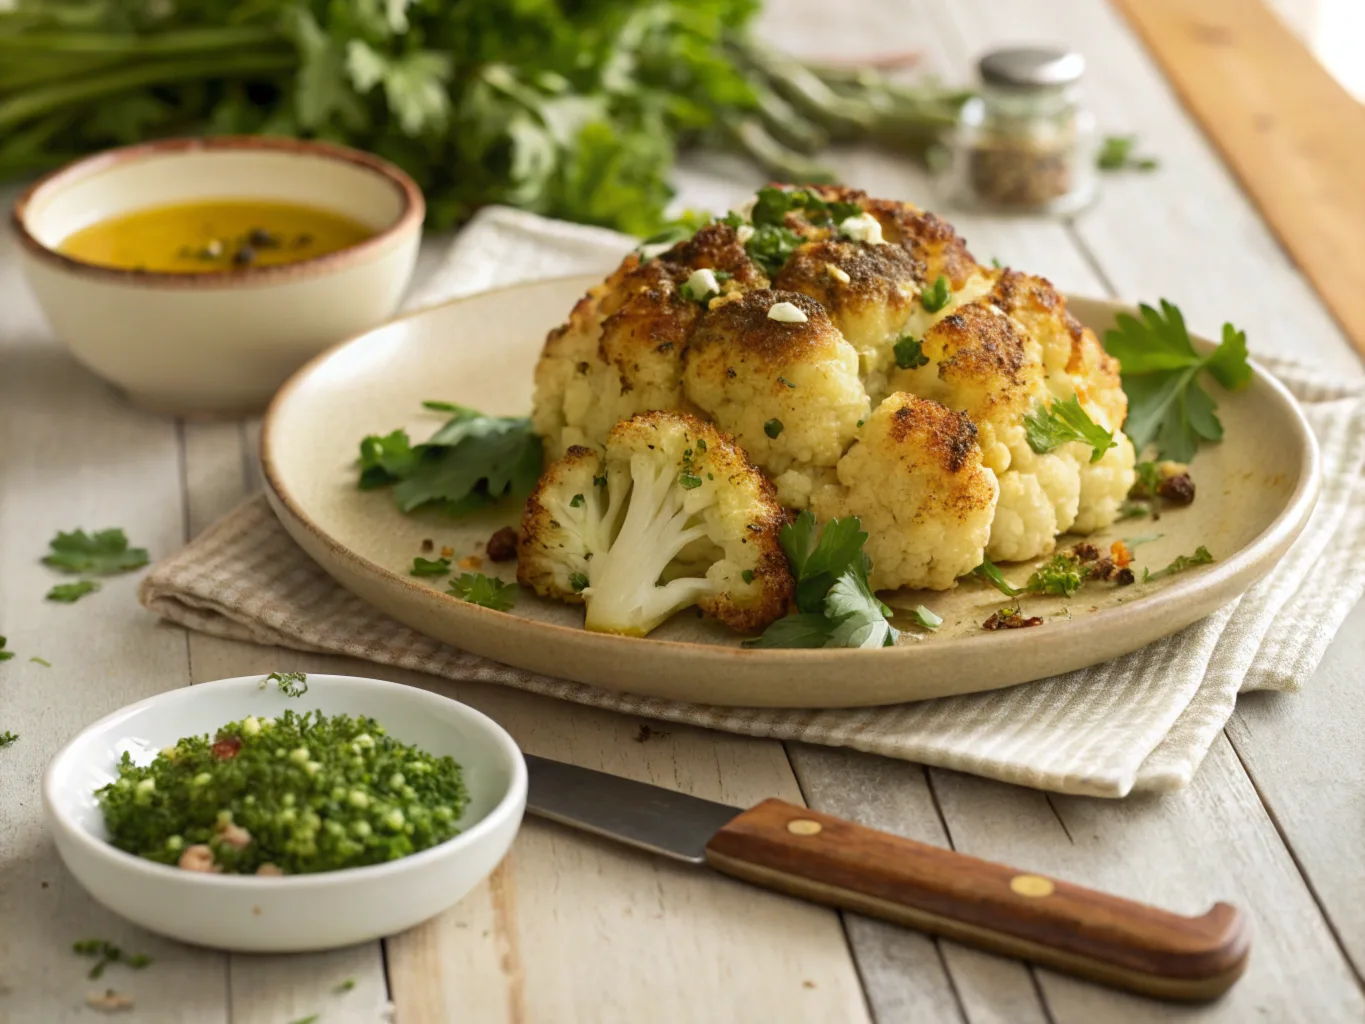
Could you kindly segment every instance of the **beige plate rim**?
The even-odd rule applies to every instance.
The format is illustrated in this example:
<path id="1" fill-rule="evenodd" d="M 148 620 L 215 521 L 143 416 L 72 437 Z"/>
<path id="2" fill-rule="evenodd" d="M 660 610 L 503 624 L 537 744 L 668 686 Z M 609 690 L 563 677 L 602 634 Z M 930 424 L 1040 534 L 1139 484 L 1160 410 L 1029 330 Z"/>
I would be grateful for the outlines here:
<path id="1" fill-rule="evenodd" d="M 769 670 L 807 674 L 833 671 L 854 674 L 877 659 L 898 659 L 907 673 L 945 668 L 961 660 L 988 657 L 999 667 L 1040 643 L 1065 646 L 1084 630 L 1120 630 L 1136 642 L 1099 660 L 1085 653 L 1085 644 L 1073 644 L 1075 655 L 1054 658 L 1051 672 L 1069 672 L 1130 651 L 1172 633 L 1235 599 L 1270 570 L 1300 534 L 1317 502 L 1321 473 L 1317 442 L 1294 397 L 1270 374 L 1253 361 L 1253 374 L 1282 407 L 1281 414 L 1293 425 L 1301 472 L 1281 512 L 1253 541 L 1196 575 L 1177 578 L 1148 597 L 1053 626 L 1045 638 L 1029 630 L 989 633 L 881 650 L 764 650 L 592 633 L 582 629 L 526 619 L 465 602 L 418 583 L 370 560 L 336 539 L 314 521 L 282 477 L 273 452 L 275 427 L 291 397 L 318 369 L 350 347 L 365 345 L 373 335 L 397 323 L 432 316 L 490 294 L 581 282 L 584 289 L 600 281 L 600 275 L 568 275 L 499 287 L 415 310 L 337 344 L 303 365 L 278 391 L 264 417 L 259 447 L 268 502 L 288 531 L 344 587 L 348 573 L 394 588 L 417 602 L 437 602 L 443 614 L 465 618 L 472 638 L 482 629 L 500 629 L 510 617 L 541 643 L 571 644 L 587 661 L 603 665 L 621 661 L 639 664 L 636 655 L 650 655 L 651 668 L 680 656 L 688 661 L 688 673 L 727 672 L 760 658 Z M 677 700 L 692 700 L 674 684 L 675 673 L 638 673 L 628 687 L 602 677 L 582 678 L 571 672 L 567 677 L 605 689 Z M 839 704 L 790 702 L 750 691 L 732 705 L 807 708 L 877 706 L 943 694 L 857 696 Z M 942 693 L 973 692 L 1033 681 L 983 666 L 980 686 L 953 688 Z M 1133 306 L 1117 301 L 1067 295 L 1068 301 L 1116 312 L 1137 312 Z M 554 675 L 554 658 L 530 654 L 513 666 Z M 1178 626 L 1169 627 L 1171 609 L 1180 604 L 1200 609 L 1197 615 L 1182 615 Z M 480 655 L 477 640 L 465 648 Z M 394 607 L 382 611 L 401 619 Z"/>

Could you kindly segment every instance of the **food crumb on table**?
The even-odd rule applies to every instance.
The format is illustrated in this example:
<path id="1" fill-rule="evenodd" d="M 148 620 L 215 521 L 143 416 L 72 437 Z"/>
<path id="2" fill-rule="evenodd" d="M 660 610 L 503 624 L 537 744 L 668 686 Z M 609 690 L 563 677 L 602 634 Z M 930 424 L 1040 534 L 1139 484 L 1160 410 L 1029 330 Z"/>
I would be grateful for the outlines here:
<path id="1" fill-rule="evenodd" d="M 85 1000 L 89 1007 L 103 1013 L 112 1013 L 130 1010 L 134 1007 L 134 1001 L 132 997 L 120 993 L 113 989 L 106 989 L 103 993 L 88 993 Z"/>

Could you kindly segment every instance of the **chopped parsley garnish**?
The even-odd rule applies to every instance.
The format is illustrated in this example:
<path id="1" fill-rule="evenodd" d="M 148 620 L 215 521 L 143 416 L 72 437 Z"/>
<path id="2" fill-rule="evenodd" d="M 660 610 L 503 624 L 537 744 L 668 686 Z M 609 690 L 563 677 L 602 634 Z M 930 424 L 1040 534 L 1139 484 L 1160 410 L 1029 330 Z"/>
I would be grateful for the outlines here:
<path id="1" fill-rule="evenodd" d="M 594 486 L 601 487 L 606 487 L 608 480 L 607 472 L 605 471 L 600 475 L 594 475 L 593 480 Z"/>
<path id="2" fill-rule="evenodd" d="M 74 603 L 82 597 L 99 590 L 101 586 L 96 582 L 89 580 L 82 580 L 74 583 L 58 584 L 53 586 L 46 595 L 46 600 L 64 603 Z"/>
<path id="3" fill-rule="evenodd" d="M 774 186 L 766 186 L 758 190 L 750 218 L 755 228 L 770 225 L 783 225 L 787 214 L 792 211 L 800 211 L 808 222 L 817 226 L 830 226 L 859 215 L 863 212 L 859 204 L 839 201 L 828 202 L 813 190 L 806 188 L 786 189 Z"/>
<path id="4" fill-rule="evenodd" d="M 0 732 L 0 749 L 4 749 L 18 740 L 18 735 L 10 731 Z"/>
<path id="5" fill-rule="evenodd" d="M 1132 154 L 1138 140 L 1135 135 L 1110 135 L 1104 137 L 1096 157 L 1096 165 L 1100 170 L 1111 171 L 1126 169 L 1149 171 L 1156 169 L 1159 165 L 1158 161 L 1151 157 L 1137 157 Z"/>
<path id="6" fill-rule="evenodd" d="M 755 578 L 755 574 L 752 570 L 746 569 L 741 572 L 741 577 L 744 583 L 748 584 L 752 583 Z"/>
<path id="7" fill-rule="evenodd" d="M 1059 553 L 1033 572 L 1026 583 L 1024 590 L 1028 592 L 1053 596 L 1073 596 L 1081 587 L 1088 573 L 1074 555 Z"/>
<path id="8" fill-rule="evenodd" d="M 1155 498 L 1162 479 L 1160 470 L 1156 463 L 1151 461 L 1137 462 L 1134 467 L 1135 481 L 1129 493 L 1134 497 Z"/>
<path id="9" fill-rule="evenodd" d="M 4 636 L 0 636 L 0 662 L 9 660 L 15 657 L 14 652 L 5 650 L 7 641 Z"/>
<path id="10" fill-rule="evenodd" d="M 570 501 L 570 507 L 583 507 L 585 500 L 585 496 L 581 493 L 576 493 Z"/>
<path id="11" fill-rule="evenodd" d="M 794 389 L 798 386 L 782 376 L 778 376 L 777 381 L 789 389 Z"/>
<path id="12" fill-rule="evenodd" d="M 857 517 L 831 520 L 820 530 L 813 514 L 808 509 L 781 529 L 780 540 L 797 582 L 796 597 L 798 612 L 773 622 L 758 639 L 746 641 L 744 646 L 757 648 L 878 647 L 893 646 L 898 634 L 887 619 L 893 612 L 875 596 L 868 582 L 869 561 L 862 549 L 867 537 Z"/>
<path id="13" fill-rule="evenodd" d="M 1170 576 L 1196 566 L 1212 563 L 1215 559 L 1205 546 L 1200 545 L 1192 555 L 1181 555 L 1164 568 L 1154 573 L 1144 569 L 1141 582 L 1146 583 Z"/>
<path id="14" fill-rule="evenodd" d="M 781 420 L 774 418 L 767 421 L 764 425 L 764 432 L 770 439 L 775 439 L 783 432 L 784 426 Z"/>
<path id="15" fill-rule="evenodd" d="M 83 530 L 59 533 L 50 543 L 51 552 L 42 559 L 43 563 L 64 572 L 72 573 L 89 572 L 101 575 L 107 575 L 134 570 L 147 565 L 149 560 L 147 550 L 140 548 L 130 548 L 123 529 L 113 528 L 88 534 Z"/>
<path id="16" fill-rule="evenodd" d="M 678 481 L 679 485 L 685 489 L 694 489 L 702 485 L 702 481 L 700 477 L 685 470 L 679 474 Z"/>
<path id="17" fill-rule="evenodd" d="M 393 486 L 393 498 L 404 513 L 428 505 L 437 505 L 453 516 L 465 515 L 507 495 L 522 496 L 531 492 L 541 473 L 542 447 L 528 417 L 494 417 L 452 403 L 427 401 L 422 404 L 432 410 L 454 415 L 425 442 L 414 446 L 405 430 L 365 437 L 360 444 L 360 473 L 358 485 L 362 490 Z"/>
<path id="18" fill-rule="evenodd" d="M 515 605 L 519 591 L 517 584 L 510 584 L 481 573 L 465 573 L 450 583 L 448 593 L 470 603 L 501 611 L 508 611 Z"/>
<path id="19" fill-rule="evenodd" d="M 281 673 L 275 672 L 265 677 L 259 686 L 262 690 L 271 682 L 276 683 L 281 693 L 288 697 L 298 697 L 303 695 L 308 691 L 308 686 L 306 673 L 300 672 Z"/>
<path id="20" fill-rule="evenodd" d="M 1025 591 L 1020 588 L 1016 588 L 1005 579 L 1000 569 L 988 558 L 983 556 L 983 562 L 973 570 L 973 575 L 989 583 L 1007 597 L 1014 597 Z"/>
<path id="21" fill-rule="evenodd" d="M 1151 505 L 1145 502 L 1126 500 L 1119 505 L 1117 516 L 1118 521 L 1145 517 L 1151 514 L 1152 510 Z"/>
<path id="22" fill-rule="evenodd" d="M 448 575 L 450 571 L 451 559 L 446 557 L 442 557 L 432 560 L 419 556 L 415 556 L 409 574 L 415 577 L 436 577 Z"/>
<path id="23" fill-rule="evenodd" d="M 1215 413 L 1216 402 L 1198 381 L 1205 370 L 1224 389 L 1237 390 L 1249 384 L 1251 377 L 1245 335 L 1228 323 L 1223 324 L 1221 345 L 1204 357 L 1195 351 L 1179 309 L 1163 299 L 1160 311 L 1143 303 L 1139 318 L 1123 312 L 1116 317 L 1116 327 L 1105 334 L 1105 349 L 1120 361 L 1123 387 L 1130 403 L 1125 430 L 1139 452 L 1154 444 L 1160 458 L 1189 463 L 1201 441 L 1221 441 L 1224 428 Z"/>
<path id="24" fill-rule="evenodd" d="M 73 943 L 73 951 L 79 955 L 96 959 L 87 976 L 91 979 L 99 979 L 109 965 L 122 964 L 136 970 L 141 970 L 153 962 L 150 956 L 143 954 L 126 954 L 117 946 L 105 940 L 90 939 Z"/>
<path id="25" fill-rule="evenodd" d="M 928 364 L 930 360 L 922 352 L 922 342 L 908 335 L 903 335 L 895 343 L 893 348 L 896 365 L 902 369 L 914 369 Z"/>
<path id="26" fill-rule="evenodd" d="M 943 618 L 923 605 L 917 605 L 910 613 L 912 618 L 919 627 L 932 631 L 939 628 L 943 622 Z"/>
<path id="27" fill-rule="evenodd" d="M 707 449 L 707 441 L 703 438 L 698 438 L 696 443 L 698 451 L 705 452 Z"/>
<path id="28" fill-rule="evenodd" d="M 1042 454 L 1052 451 L 1064 443 L 1082 442 L 1092 446 L 1091 462 L 1099 461 L 1107 450 L 1117 445 L 1112 433 L 1097 425 L 1084 410 L 1075 395 L 1064 401 L 1054 401 L 1050 407 L 1042 408 L 1024 417 L 1027 443 L 1037 453 Z"/>
<path id="29" fill-rule="evenodd" d="M 952 294 L 949 279 L 944 275 L 939 275 L 931 285 L 921 291 L 920 296 L 921 303 L 925 310 L 931 313 L 935 313 L 943 309 L 949 302 Z"/>
<path id="30" fill-rule="evenodd" d="M 352 990 L 356 987 L 356 980 L 348 977 L 333 988 L 333 992 L 339 994 L 343 994 Z"/>
<path id="31" fill-rule="evenodd" d="M 437 757 L 392 738 L 375 719 L 288 710 L 276 719 L 250 717 L 226 724 L 212 736 L 186 737 L 142 767 L 125 752 L 115 781 L 95 792 L 112 844 L 125 852 L 164 864 L 254 875 L 264 867 L 286 874 L 313 873 L 391 861 L 431 847 L 454 836 L 468 798 L 460 767 L 449 757 Z"/>
<path id="32" fill-rule="evenodd" d="M 35 663 L 47 668 L 51 668 L 52 666 L 50 662 L 43 658 L 38 656 L 33 656 L 28 660 L 32 663 Z"/>
<path id="33" fill-rule="evenodd" d="M 574 573 L 570 575 L 570 581 L 572 589 L 577 593 L 582 591 L 588 587 L 590 580 L 584 573 Z"/>

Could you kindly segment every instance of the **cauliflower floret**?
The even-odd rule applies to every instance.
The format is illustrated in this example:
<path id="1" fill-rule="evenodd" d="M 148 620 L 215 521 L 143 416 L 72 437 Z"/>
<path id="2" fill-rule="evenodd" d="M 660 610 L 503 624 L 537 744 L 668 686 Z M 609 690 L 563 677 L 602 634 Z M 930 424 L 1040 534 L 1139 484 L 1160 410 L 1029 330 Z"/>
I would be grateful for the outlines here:
<path id="1" fill-rule="evenodd" d="M 885 399 L 869 417 L 858 440 L 838 464 L 838 484 L 821 487 L 812 498 L 812 510 L 821 521 L 856 514 L 869 536 L 864 548 L 872 562 L 870 582 L 874 589 L 908 588 L 951 589 L 957 578 L 979 565 L 990 533 L 998 492 L 995 474 L 983 465 L 975 427 L 966 415 L 949 411 L 940 404 L 898 392 Z"/>
<path id="2" fill-rule="evenodd" d="M 637 416 L 614 427 L 607 436 L 604 453 L 577 446 L 547 469 L 525 509 L 518 549 L 518 580 L 542 595 L 586 603 L 586 629 L 642 637 L 680 610 L 692 605 L 736 630 L 751 633 L 784 614 L 795 585 L 778 538 L 785 517 L 769 483 L 730 440 L 708 424 L 685 414 L 657 412 Z"/>
<path id="3" fill-rule="evenodd" d="M 1131 441 L 1124 433 L 1115 434 L 1116 446 L 1107 450 L 1098 462 L 1090 462 L 1088 455 L 1080 463 L 1080 491 L 1078 512 L 1070 527 L 1072 532 L 1086 534 L 1105 528 L 1117 520 L 1119 509 L 1133 485 L 1134 479 L 1135 452 Z"/>
<path id="4" fill-rule="evenodd" d="M 682 353 L 705 307 L 683 287 L 698 268 L 721 272 L 721 295 L 767 285 L 767 280 L 750 259 L 731 228 L 715 222 L 656 259 L 645 262 L 632 253 L 603 284 L 595 287 L 575 306 L 568 322 L 550 333 L 535 371 L 533 422 L 551 457 L 557 457 L 575 445 L 601 446 L 613 425 L 639 412 L 668 409 L 691 411 L 681 391 Z"/>
<path id="5" fill-rule="evenodd" d="M 856 435 L 859 421 L 865 419 L 870 406 L 858 375 L 858 356 L 814 299 L 795 292 L 756 290 L 728 299 L 715 300 L 694 333 L 685 355 L 684 382 L 685 396 L 731 436 L 771 478 L 784 480 L 782 491 L 793 499 L 811 488 L 790 478 L 793 472 L 811 477 L 821 467 L 834 467 Z M 770 313 L 785 302 L 795 309 L 796 321 L 775 318 Z M 792 317 L 794 312 L 780 307 L 777 315 Z"/>

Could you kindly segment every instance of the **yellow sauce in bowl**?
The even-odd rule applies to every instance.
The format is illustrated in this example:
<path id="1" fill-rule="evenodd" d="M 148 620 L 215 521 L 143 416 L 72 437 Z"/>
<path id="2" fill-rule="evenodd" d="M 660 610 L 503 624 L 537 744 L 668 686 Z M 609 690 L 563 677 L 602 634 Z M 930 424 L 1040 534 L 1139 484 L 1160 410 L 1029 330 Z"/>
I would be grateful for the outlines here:
<path id="1" fill-rule="evenodd" d="M 179 273 L 231 272 L 244 269 L 293 263 L 347 248 L 376 235 L 376 231 L 344 215 L 328 210 L 286 202 L 222 199 L 157 206 L 109 218 L 75 232 L 60 243 L 58 252 L 84 262 L 121 269 Z"/>

